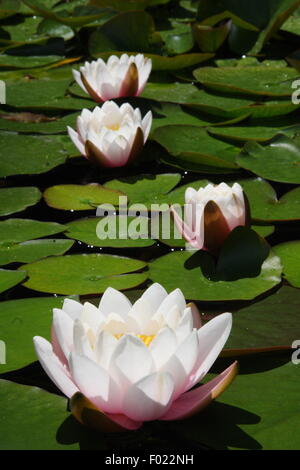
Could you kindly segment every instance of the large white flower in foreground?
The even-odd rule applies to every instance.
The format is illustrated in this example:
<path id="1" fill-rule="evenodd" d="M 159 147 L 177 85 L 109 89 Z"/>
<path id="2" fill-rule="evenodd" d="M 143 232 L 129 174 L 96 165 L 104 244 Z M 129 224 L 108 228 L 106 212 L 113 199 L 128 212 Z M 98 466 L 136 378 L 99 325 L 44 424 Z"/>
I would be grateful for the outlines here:
<path id="1" fill-rule="evenodd" d="M 45 371 L 61 391 L 69 398 L 72 412 L 81 422 L 103 430 L 138 429 L 144 421 L 181 419 L 191 415 L 205 406 L 222 392 L 234 378 L 236 371 L 236 363 L 209 382 L 191 390 L 207 373 L 222 349 L 231 330 L 232 318 L 230 313 L 221 314 L 201 327 L 199 313 L 194 304 L 187 305 L 181 291 L 177 289 L 168 295 L 162 286 L 155 283 L 132 305 L 126 296 L 112 288 L 106 289 L 98 308 L 87 302 L 83 305 L 73 300 L 65 299 L 62 309 L 53 309 L 52 344 L 37 335 L 34 339 L 36 352 Z"/>
<path id="2" fill-rule="evenodd" d="M 90 63 L 85 61 L 84 66 L 80 67 L 80 71 L 73 70 L 73 75 L 79 86 L 97 102 L 101 102 L 120 97 L 137 96 L 141 94 L 146 84 L 150 74 L 152 66 L 152 62 L 150 58 L 145 58 L 143 54 L 138 54 L 135 56 L 130 56 L 124 54 L 119 57 L 114 55 L 110 56 L 106 64 L 101 58 Z"/>
<path id="3" fill-rule="evenodd" d="M 209 184 L 205 187 L 201 187 L 198 191 L 191 187 L 186 190 L 185 194 L 184 221 L 180 216 L 174 206 L 170 207 L 178 230 L 190 245 L 190 246 L 198 250 L 202 249 L 211 251 L 214 254 L 218 254 L 226 238 L 236 226 L 245 226 L 249 217 L 247 200 L 245 198 L 242 187 L 238 183 L 234 183 L 232 187 L 223 182 L 218 185 Z"/>
<path id="4" fill-rule="evenodd" d="M 148 137 L 151 128 L 152 120 L 152 114 L 150 110 L 142 120 L 140 108 L 134 109 L 130 104 L 126 103 L 119 107 L 114 101 L 109 101 L 104 103 L 101 107 L 96 107 L 92 112 L 87 109 L 83 109 L 81 114 L 77 119 L 77 132 L 68 125 L 68 132 L 70 137 L 80 153 L 94 163 L 107 167 L 116 167 L 123 166 L 132 162 L 136 157 L 142 148 Z"/>

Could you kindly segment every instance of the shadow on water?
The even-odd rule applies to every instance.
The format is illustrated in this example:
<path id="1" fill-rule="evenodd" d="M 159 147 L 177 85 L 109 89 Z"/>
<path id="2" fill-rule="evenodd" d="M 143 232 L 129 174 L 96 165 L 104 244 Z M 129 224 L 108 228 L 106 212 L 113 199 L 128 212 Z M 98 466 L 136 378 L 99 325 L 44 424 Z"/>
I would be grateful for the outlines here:
<path id="1" fill-rule="evenodd" d="M 65 445 L 73 445 L 77 443 L 81 450 L 112 450 L 116 452 L 127 450 L 153 450 L 182 452 L 208 450 L 221 450 L 231 448 L 258 450 L 262 448 L 261 444 L 254 439 L 238 426 L 243 425 L 259 424 L 260 419 L 258 415 L 234 406 L 214 402 L 202 413 L 186 420 L 170 422 L 162 422 L 158 421 L 144 424 L 140 430 L 121 433 L 102 433 L 91 430 L 78 423 L 72 415 L 65 419 L 57 431 L 56 438 L 58 443 Z"/>

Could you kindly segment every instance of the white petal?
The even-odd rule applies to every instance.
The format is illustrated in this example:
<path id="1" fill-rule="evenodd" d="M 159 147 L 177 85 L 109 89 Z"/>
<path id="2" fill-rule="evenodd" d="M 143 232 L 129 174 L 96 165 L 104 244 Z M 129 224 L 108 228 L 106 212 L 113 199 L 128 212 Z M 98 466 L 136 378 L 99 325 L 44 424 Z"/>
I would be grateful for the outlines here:
<path id="1" fill-rule="evenodd" d="M 73 379 L 79 389 L 96 407 L 105 412 L 112 413 L 120 413 L 120 402 L 121 396 L 119 388 L 115 382 L 103 368 L 91 360 L 89 358 L 72 353 L 70 360 L 70 366 Z"/>
<path id="2" fill-rule="evenodd" d="M 149 135 L 151 129 L 152 123 L 152 114 L 150 110 L 145 116 L 142 121 L 142 126 L 144 137 L 144 143 L 145 143 Z"/>
<path id="3" fill-rule="evenodd" d="M 140 299 L 147 299 L 151 306 L 153 313 L 155 313 L 158 309 L 160 305 L 167 296 L 168 295 L 165 289 L 158 283 L 153 283 L 143 294 Z"/>
<path id="4" fill-rule="evenodd" d="M 68 375 L 66 370 L 60 362 L 57 357 L 53 352 L 51 344 L 43 338 L 38 336 L 34 336 L 34 342 L 35 350 L 41 364 L 46 373 L 49 377 L 62 392 L 69 398 L 79 390 Z"/>
<path id="5" fill-rule="evenodd" d="M 76 70 L 73 70 L 73 76 L 79 86 L 87 93 L 88 93 L 82 81 L 80 72 Z"/>
<path id="6" fill-rule="evenodd" d="M 110 361 L 113 353 L 118 344 L 118 341 L 116 337 L 106 331 L 102 331 L 98 336 L 95 345 L 94 352 L 97 363 L 107 370 L 109 369 Z"/>
<path id="7" fill-rule="evenodd" d="M 113 288 L 109 287 L 105 291 L 101 299 L 99 306 L 99 310 L 106 315 L 113 312 L 118 314 L 122 317 L 126 317 L 128 313 L 132 306 L 131 302 L 128 299 L 124 294 L 120 292 Z"/>
<path id="8" fill-rule="evenodd" d="M 183 312 L 186 307 L 186 304 L 185 299 L 180 289 L 176 289 L 170 293 L 164 300 L 158 309 L 158 311 L 164 315 L 164 316 L 175 306 L 179 307 L 180 312 Z"/>
<path id="9" fill-rule="evenodd" d="M 126 388 L 132 384 L 140 380 L 154 371 L 154 364 L 150 351 L 141 340 L 134 336 L 126 334 L 119 341 L 119 343 L 112 356 L 111 361 L 110 371 L 121 386 L 122 388 Z"/>
<path id="10" fill-rule="evenodd" d="M 176 336 L 179 344 L 183 341 L 184 341 L 187 336 L 192 332 L 193 328 L 193 316 L 191 308 L 186 308 L 182 317 L 175 331 Z"/>
<path id="11" fill-rule="evenodd" d="M 63 310 L 74 320 L 79 317 L 83 307 L 81 303 L 76 301 L 72 299 L 66 298 L 63 303 L 62 310 Z"/>
<path id="12" fill-rule="evenodd" d="M 199 348 L 199 358 L 196 364 L 194 371 L 190 377 L 188 387 L 190 388 L 202 379 L 207 373 L 219 355 L 225 344 L 231 331 L 232 323 L 232 317 L 231 313 L 224 313 L 219 315 L 207 323 L 198 330 Z"/>
<path id="13" fill-rule="evenodd" d="M 73 332 L 74 322 L 69 315 L 62 310 L 54 308 L 53 311 L 53 328 L 54 328 L 57 340 L 67 360 L 69 359 L 69 355 L 73 348 Z"/>
<path id="14" fill-rule="evenodd" d="M 116 335 L 124 334 L 126 331 L 126 323 L 122 317 L 118 314 L 112 313 L 107 316 L 105 324 L 102 327 L 102 329 L 112 334 L 118 334 Z"/>
<path id="15" fill-rule="evenodd" d="M 169 374 L 156 373 L 142 379 L 137 383 L 132 385 L 125 394 L 122 406 L 124 413 L 129 417 L 137 421 L 149 421 L 157 419 L 168 410 L 171 403 L 174 389 L 174 384 L 172 378 Z"/>
<path id="16" fill-rule="evenodd" d="M 135 319 L 139 326 L 140 331 L 138 331 L 142 334 L 148 334 L 146 330 L 146 327 L 149 321 L 151 320 L 153 313 L 150 302 L 146 299 L 141 297 L 135 302 L 130 311 L 128 314 L 128 317 Z"/>
<path id="17" fill-rule="evenodd" d="M 176 336 L 173 330 L 168 327 L 164 327 L 157 335 L 149 345 L 149 350 L 154 360 L 155 366 L 158 371 L 169 359 L 175 352 L 177 347 L 177 341 Z"/>
<path id="18" fill-rule="evenodd" d="M 80 153 L 84 156 L 86 156 L 85 148 L 79 137 L 78 133 L 73 129 L 69 126 L 67 126 L 67 128 L 69 136 L 76 147 Z"/>
<path id="19" fill-rule="evenodd" d="M 88 326 L 96 333 L 96 332 L 101 324 L 105 321 L 105 317 L 101 311 L 96 307 L 92 304 L 88 302 L 85 302 L 80 316 L 80 321 Z"/>
<path id="20" fill-rule="evenodd" d="M 95 356 L 90 343 L 88 336 L 84 327 L 80 320 L 76 320 L 74 324 L 73 335 L 74 350 L 76 354 L 83 355 L 84 355 L 94 360 Z"/>

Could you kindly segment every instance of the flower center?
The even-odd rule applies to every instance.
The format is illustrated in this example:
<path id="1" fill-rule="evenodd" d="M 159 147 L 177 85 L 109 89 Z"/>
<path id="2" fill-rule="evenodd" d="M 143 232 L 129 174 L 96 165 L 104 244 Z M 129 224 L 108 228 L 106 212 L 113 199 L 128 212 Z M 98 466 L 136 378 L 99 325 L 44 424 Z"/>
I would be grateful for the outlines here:
<path id="1" fill-rule="evenodd" d="M 149 346 L 153 339 L 154 339 L 155 335 L 147 335 L 137 334 L 133 333 L 134 335 L 135 336 L 142 340 L 146 346 Z M 114 335 L 116 339 L 120 339 L 124 334 L 122 333 L 120 334 L 116 334 Z"/>
<path id="2" fill-rule="evenodd" d="M 107 129 L 115 131 L 118 131 L 120 129 L 120 125 L 118 124 L 111 124 L 113 125 L 109 125 L 105 126 L 107 127 Z"/>

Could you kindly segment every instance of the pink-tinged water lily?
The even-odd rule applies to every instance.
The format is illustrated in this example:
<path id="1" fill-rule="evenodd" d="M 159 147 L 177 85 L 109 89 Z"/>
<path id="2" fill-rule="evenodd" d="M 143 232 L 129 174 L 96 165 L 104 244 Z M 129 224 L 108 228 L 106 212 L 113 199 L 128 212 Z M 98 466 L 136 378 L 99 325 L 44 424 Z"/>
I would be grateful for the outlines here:
<path id="1" fill-rule="evenodd" d="M 148 137 L 151 128 L 152 120 L 152 114 L 150 110 L 142 120 L 140 108 L 134 109 L 130 104 L 126 103 L 119 107 L 114 101 L 109 101 L 104 103 L 101 107 L 96 107 L 92 112 L 87 109 L 83 109 L 81 114 L 77 119 L 77 132 L 68 126 L 68 133 L 73 142 L 81 154 L 94 163 L 98 164 L 105 167 L 119 167 L 130 163 L 135 159 L 145 143 Z"/>
<path id="2" fill-rule="evenodd" d="M 70 407 L 76 418 L 83 423 L 98 429 L 109 431 L 138 429 L 145 421 L 182 419 L 191 415 L 205 406 L 225 389 L 236 375 L 236 363 L 205 385 L 194 388 L 205 376 L 223 348 L 231 329 L 232 317 L 231 313 L 223 313 L 202 326 L 199 312 L 194 304 L 186 304 L 183 294 L 178 288 L 168 295 L 162 286 L 155 283 L 132 305 L 125 295 L 109 287 L 103 295 L 98 308 L 87 302 L 83 305 L 73 300 L 65 299 L 62 309 L 53 309 L 52 344 L 37 335 L 34 339 L 35 348 L 41 364 L 48 375 L 57 386 L 70 399 Z"/>
<path id="3" fill-rule="evenodd" d="M 185 195 L 184 220 L 183 221 L 173 205 L 171 209 L 176 225 L 180 233 L 192 248 L 199 250 L 203 249 L 211 252 L 217 255 L 229 234 L 235 227 L 247 225 L 249 216 L 248 204 L 240 184 L 236 183 L 231 187 L 224 183 L 217 185 L 209 184 L 198 191 L 191 187 L 186 190 Z"/>
<path id="4" fill-rule="evenodd" d="M 150 74 L 152 66 L 152 62 L 150 58 L 145 58 L 143 54 L 138 54 L 135 56 L 130 56 L 124 54 L 119 57 L 114 55 L 110 56 L 106 64 L 101 58 L 90 63 L 86 62 L 84 66 L 80 67 L 80 71 L 73 70 L 73 75 L 79 86 L 97 102 L 101 102 L 120 97 L 137 96 L 141 94 L 146 84 Z"/>

